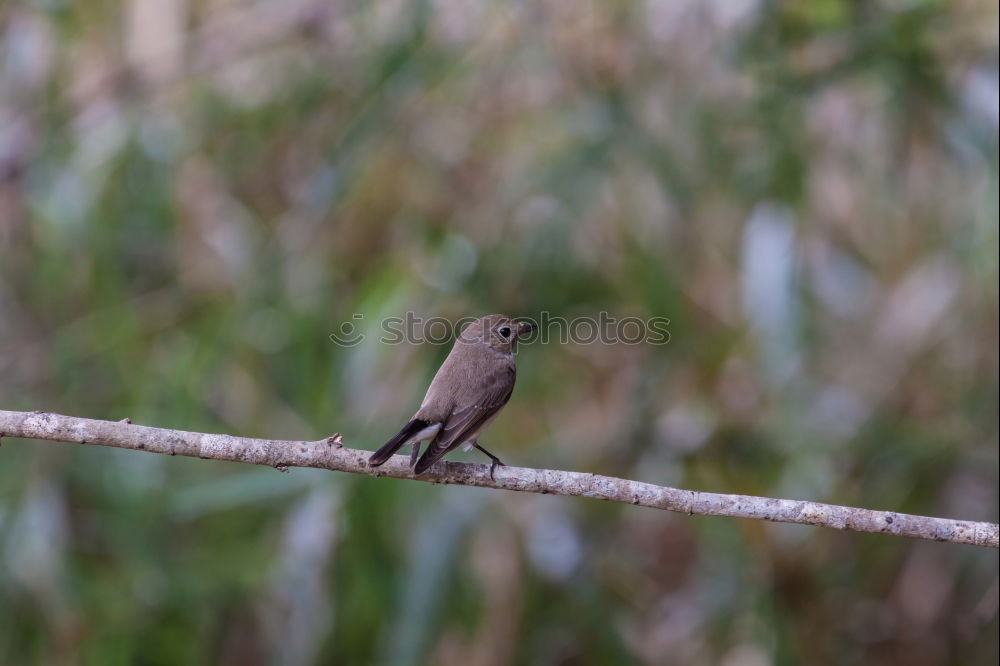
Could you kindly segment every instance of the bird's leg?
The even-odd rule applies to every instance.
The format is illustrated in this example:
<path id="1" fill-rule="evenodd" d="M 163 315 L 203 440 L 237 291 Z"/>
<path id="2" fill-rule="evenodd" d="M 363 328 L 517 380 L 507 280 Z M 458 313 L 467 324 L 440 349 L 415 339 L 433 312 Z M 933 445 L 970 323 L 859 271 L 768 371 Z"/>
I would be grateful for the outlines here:
<path id="1" fill-rule="evenodd" d="M 497 466 L 505 466 L 505 464 L 497 457 L 478 444 L 478 439 L 472 442 L 472 446 L 486 455 L 491 459 L 490 474 L 490 478 L 495 481 L 494 471 Z"/>
<path id="2" fill-rule="evenodd" d="M 411 469 L 415 466 L 417 461 L 419 457 L 421 445 L 421 441 L 417 441 L 413 442 L 411 450 L 409 465 Z"/>

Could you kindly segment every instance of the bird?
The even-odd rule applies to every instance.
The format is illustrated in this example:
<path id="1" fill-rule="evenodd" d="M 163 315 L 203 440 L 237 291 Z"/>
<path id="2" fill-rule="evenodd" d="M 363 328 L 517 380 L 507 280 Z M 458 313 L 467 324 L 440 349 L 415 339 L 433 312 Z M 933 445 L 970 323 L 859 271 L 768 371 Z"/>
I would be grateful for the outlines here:
<path id="1" fill-rule="evenodd" d="M 396 434 L 370 456 L 368 463 L 370 467 L 379 467 L 404 446 L 411 445 L 410 467 L 418 477 L 449 452 L 465 444 L 467 449 L 476 448 L 491 459 L 490 477 L 495 480 L 495 468 L 505 464 L 479 444 L 478 437 L 492 422 L 510 399 L 516 379 L 515 356 L 518 341 L 532 332 L 536 326 L 529 322 L 518 322 L 503 314 L 491 314 L 475 320 L 458 335 L 449 354 L 436 373 L 417 412 Z M 430 442 L 425 452 L 420 456 L 421 443 L 426 440 Z"/>

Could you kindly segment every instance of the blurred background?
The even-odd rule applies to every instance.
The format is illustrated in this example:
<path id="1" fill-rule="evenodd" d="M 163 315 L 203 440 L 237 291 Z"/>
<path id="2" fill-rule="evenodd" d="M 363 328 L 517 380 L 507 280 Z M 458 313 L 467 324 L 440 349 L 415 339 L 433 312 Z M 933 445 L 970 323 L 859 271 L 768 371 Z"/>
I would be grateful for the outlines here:
<path id="1" fill-rule="evenodd" d="M 520 350 L 518 389 L 482 443 L 510 464 L 601 473 L 701 490 L 786 497 L 976 520 L 998 521 L 998 5 L 983 1 L 520 1 L 149 0 L 88 2 L 6 0 L 0 7 L 0 409 L 50 411 L 174 428 L 288 439 L 344 434 L 348 446 L 376 449 L 412 414 L 449 345 L 382 345 L 376 333 L 383 317 L 467 315 L 669 317 L 667 345 L 526 345 Z M 986 664 L 998 660 L 998 553 L 994 550 L 741 520 L 683 516 L 574 498 L 532 496 L 294 469 L 290 471 L 7 438 L 0 449 L 0 664 L 320 664 Z M 372 334 L 358 347 L 339 347 L 328 338 L 348 320 Z"/>

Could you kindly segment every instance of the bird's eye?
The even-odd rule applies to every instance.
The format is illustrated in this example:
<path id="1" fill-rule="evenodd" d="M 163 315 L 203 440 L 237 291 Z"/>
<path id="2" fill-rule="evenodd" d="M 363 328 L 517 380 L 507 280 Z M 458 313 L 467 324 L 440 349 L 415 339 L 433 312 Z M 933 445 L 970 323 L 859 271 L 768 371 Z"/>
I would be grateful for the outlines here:
<path id="1" fill-rule="evenodd" d="M 511 329 L 506 326 L 502 326 L 498 331 L 498 332 L 503 338 L 507 338 L 509 337 L 511 333 Z"/>

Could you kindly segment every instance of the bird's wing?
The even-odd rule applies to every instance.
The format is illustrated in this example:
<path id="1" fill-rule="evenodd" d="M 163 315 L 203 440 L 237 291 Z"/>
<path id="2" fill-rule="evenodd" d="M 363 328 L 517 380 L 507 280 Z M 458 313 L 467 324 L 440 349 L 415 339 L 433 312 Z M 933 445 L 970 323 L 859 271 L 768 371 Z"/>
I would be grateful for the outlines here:
<path id="1" fill-rule="evenodd" d="M 463 443 L 476 432 L 507 403 L 513 391 L 515 376 L 515 368 L 511 365 L 497 370 L 483 377 L 482 383 L 456 396 L 455 406 L 445 421 L 443 426 L 415 467 L 415 474 L 422 473 L 447 453 Z"/>

